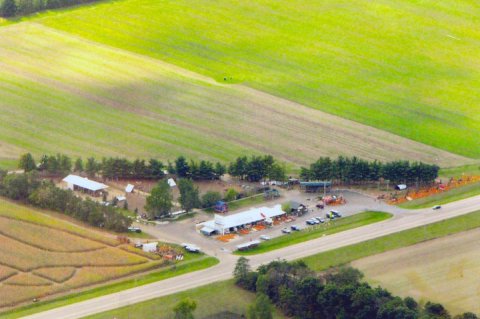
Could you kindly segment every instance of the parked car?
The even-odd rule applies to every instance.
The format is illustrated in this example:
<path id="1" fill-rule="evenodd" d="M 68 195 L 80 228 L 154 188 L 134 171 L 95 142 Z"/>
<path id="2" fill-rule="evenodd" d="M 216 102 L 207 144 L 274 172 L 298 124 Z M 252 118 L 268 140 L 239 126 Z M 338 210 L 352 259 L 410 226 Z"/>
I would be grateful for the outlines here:
<path id="1" fill-rule="evenodd" d="M 342 214 L 339 212 L 335 210 L 331 210 L 330 213 L 335 217 L 342 217 Z"/>
<path id="2" fill-rule="evenodd" d="M 437 210 L 443 208 L 439 205 L 437 205 L 433 207 L 433 210 Z"/>
<path id="3" fill-rule="evenodd" d="M 298 226 L 294 225 L 292 225 L 291 228 L 291 230 L 296 231 L 300 231 L 300 228 Z"/>
<path id="4" fill-rule="evenodd" d="M 261 235 L 260 238 L 262 240 L 269 240 L 272 238 L 267 235 Z"/>
<path id="5" fill-rule="evenodd" d="M 317 223 L 312 219 L 308 219 L 310 220 L 306 220 L 306 224 L 309 225 L 314 225 Z"/>
<path id="6" fill-rule="evenodd" d="M 283 228 L 281 231 L 283 232 L 281 233 L 290 234 L 291 232 L 291 230 L 287 228 Z"/>
<path id="7" fill-rule="evenodd" d="M 138 227 L 128 227 L 128 231 L 131 232 L 140 233 L 142 232 L 140 228 Z"/>
<path id="8" fill-rule="evenodd" d="M 322 204 L 317 204 L 316 207 L 320 209 L 324 209 L 324 205 Z"/>
<path id="9" fill-rule="evenodd" d="M 313 217 L 320 223 L 324 223 L 325 221 L 325 219 L 321 217 Z"/>

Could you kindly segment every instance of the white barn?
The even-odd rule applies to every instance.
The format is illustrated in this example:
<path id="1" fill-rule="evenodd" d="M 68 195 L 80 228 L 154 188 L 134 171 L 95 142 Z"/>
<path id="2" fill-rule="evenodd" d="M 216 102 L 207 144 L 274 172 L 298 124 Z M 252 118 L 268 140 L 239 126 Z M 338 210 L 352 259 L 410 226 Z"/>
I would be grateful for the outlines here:
<path id="1" fill-rule="evenodd" d="M 74 175 L 69 175 L 62 180 L 67 183 L 68 189 L 75 190 L 80 190 L 90 194 L 96 196 L 104 191 L 109 187 L 106 185 L 80 176 Z"/>
<path id="2" fill-rule="evenodd" d="M 263 221 L 267 222 L 271 222 L 273 218 L 281 216 L 286 214 L 282 209 L 280 203 L 272 207 L 267 207 L 253 208 L 249 210 L 228 216 L 224 216 L 215 214 L 214 219 L 206 222 L 201 225 L 207 230 L 214 230 L 220 234 L 224 234 L 226 230 L 233 228 L 237 228 L 245 225 Z"/>

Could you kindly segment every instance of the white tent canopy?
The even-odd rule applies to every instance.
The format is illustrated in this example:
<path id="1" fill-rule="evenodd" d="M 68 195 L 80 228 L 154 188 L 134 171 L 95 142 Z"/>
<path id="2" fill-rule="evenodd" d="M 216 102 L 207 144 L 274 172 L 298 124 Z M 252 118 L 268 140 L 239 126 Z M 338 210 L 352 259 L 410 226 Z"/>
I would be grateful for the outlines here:
<path id="1" fill-rule="evenodd" d="M 74 186 L 80 187 L 94 192 L 108 188 L 108 186 L 104 184 L 75 175 L 69 175 L 62 180 L 68 184 L 68 188 L 73 190 Z"/>

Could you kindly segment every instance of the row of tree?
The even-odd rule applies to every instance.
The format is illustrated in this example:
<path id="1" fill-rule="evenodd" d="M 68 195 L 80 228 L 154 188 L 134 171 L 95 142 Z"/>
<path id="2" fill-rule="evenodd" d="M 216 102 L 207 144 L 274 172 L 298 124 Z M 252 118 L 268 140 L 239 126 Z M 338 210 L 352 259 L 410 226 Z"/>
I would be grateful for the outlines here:
<path id="1" fill-rule="evenodd" d="M 381 287 L 373 288 L 368 284 L 361 281 L 363 274 L 359 271 L 349 267 L 332 270 L 320 275 L 313 272 L 302 262 L 287 263 L 286 261 L 274 261 L 266 265 L 262 265 L 256 272 L 251 271 L 247 259 L 242 256 L 238 261 L 234 271 L 234 275 L 237 285 L 265 296 L 289 317 L 305 319 L 315 319 L 319 318 L 330 319 L 342 318 L 347 319 L 447 319 L 452 318 L 449 313 L 441 304 L 428 302 L 423 306 L 419 305 L 412 297 L 401 298 L 393 295 Z M 453 317 L 457 319 L 477 319 L 476 315 L 471 312 Z M 270 319 L 267 311 L 265 315 L 249 317 L 259 319 Z M 258 309 L 267 309 L 264 305 Z"/>
<path id="2" fill-rule="evenodd" d="M 131 160 L 124 158 L 113 157 L 103 158 L 99 161 L 92 157 L 88 158 L 84 164 L 83 158 L 78 158 L 73 162 L 71 158 L 64 154 L 50 155 L 43 155 L 37 165 L 32 155 L 28 153 L 21 156 L 18 167 L 26 171 L 39 170 L 47 173 L 51 175 L 64 175 L 71 172 L 84 173 L 91 177 L 99 175 L 106 179 L 129 179 L 129 178 L 158 180 L 164 177 L 166 171 L 171 174 L 176 174 L 181 178 L 190 178 L 194 180 L 212 180 L 219 179 L 226 171 L 226 167 L 219 162 L 215 163 L 203 160 L 199 162 L 193 160 L 187 161 L 185 157 L 180 156 L 175 160 L 173 165 L 170 161 L 167 165 L 156 159 L 151 159 L 147 161 L 139 159 Z"/>
<path id="3" fill-rule="evenodd" d="M 310 164 L 309 168 L 301 167 L 300 178 L 307 180 L 335 180 L 341 182 L 351 183 L 360 182 L 377 181 L 382 178 L 393 182 L 412 183 L 416 182 L 423 183 L 430 183 L 438 177 L 439 168 L 437 165 L 433 165 L 420 162 L 398 161 L 383 163 L 376 161 L 369 161 L 353 157 L 344 157 L 340 156 L 336 159 L 332 159 L 328 157 L 321 157 L 315 163 Z"/>
<path id="4" fill-rule="evenodd" d="M 131 224 L 131 220 L 126 217 L 116 208 L 109 206 L 105 206 L 90 199 L 83 199 L 74 195 L 71 190 L 64 190 L 57 187 L 50 181 L 40 181 L 37 172 L 31 172 L 20 174 L 8 174 L 4 171 L 0 171 L 0 195 L 11 199 L 24 201 L 36 207 L 53 210 L 72 217 L 87 223 L 93 226 L 100 227 L 119 232 L 125 232 Z"/>
<path id="5" fill-rule="evenodd" d="M 97 0 L 4 0 L 0 6 L 0 16 L 5 17 L 12 17 L 18 15 L 26 15 L 45 10 L 58 8 L 71 6 L 80 4 L 89 3 Z"/>
<path id="6" fill-rule="evenodd" d="M 251 156 L 249 159 L 247 156 L 239 157 L 228 166 L 228 173 L 232 176 L 237 177 L 243 180 L 247 180 L 251 182 L 257 182 L 266 178 L 277 181 L 284 181 L 286 177 L 286 170 L 284 166 L 279 163 L 270 155 L 266 155 L 264 156 Z"/>
<path id="7" fill-rule="evenodd" d="M 104 158 L 99 162 L 89 157 L 84 165 L 82 158 L 77 158 L 73 164 L 71 159 L 65 154 L 43 155 L 38 166 L 29 152 L 20 158 L 19 167 L 26 171 L 37 170 L 44 171 L 50 174 L 66 174 L 72 171 L 85 173 L 92 177 L 98 174 L 107 179 L 129 178 L 150 179 L 161 179 L 166 171 L 171 174 L 175 174 L 180 178 L 187 178 L 195 180 L 213 180 L 218 179 L 227 172 L 227 168 L 219 162 L 215 163 L 203 160 L 198 162 L 192 160 L 188 161 L 185 157 L 180 156 L 172 163 L 165 164 L 153 158 L 148 161 L 137 159 L 132 161 L 125 158 Z M 307 168 L 302 167 L 300 177 L 305 180 L 332 180 L 350 183 L 376 181 L 383 179 L 394 182 L 413 183 L 430 183 L 438 176 L 439 166 L 420 162 L 396 161 L 384 163 L 377 161 L 369 161 L 353 157 L 346 157 L 341 156 L 337 158 L 321 157 Z M 228 173 L 235 177 L 252 182 L 257 182 L 263 179 L 268 179 L 278 181 L 285 181 L 286 177 L 285 166 L 279 163 L 270 155 L 263 156 L 239 157 L 228 165 Z"/>

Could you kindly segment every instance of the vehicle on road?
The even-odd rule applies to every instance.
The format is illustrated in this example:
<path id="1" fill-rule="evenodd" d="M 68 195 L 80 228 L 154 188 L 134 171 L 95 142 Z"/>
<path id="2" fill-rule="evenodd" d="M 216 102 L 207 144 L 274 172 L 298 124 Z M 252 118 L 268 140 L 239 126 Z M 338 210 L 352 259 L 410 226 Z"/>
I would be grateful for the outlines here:
<path id="1" fill-rule="evenodd" d="M 322 204 L 317 204 L 316 207 L 320 209 L 324 209 L 324 205 Z"/>
<path id="2" fill-rule="evenodd" d="M 298 226 L 294 225 L 292 225 L 291 228 L 291 230 L 296 231 L 300 231 L 300 228 Z"/>
<path id="3" fill-rule="evenodd" d="M 309 225 L 314 225 L 318 223 L 314 220 L 312 219 L 311 219 L 307 220 L 306 219 L 306 224 Z"/>
<path id="4" fill-rule="evenodd" d="M 261 235 L 259 238 L 262 240 L 269 240 L 272 238 L 270 236 L 266 235 Z"/>
<path id="5" fill-rule="evenodd" d="M 143 231 L 138 227 L 128 227 L 128 231 L 131 232 L 140 233 Z"/>
<path id="6" fill-rule="evenodd" d="M 283 228 L 281 231 L 283 232 L 281 233 L 290 234 L 291 232 L 291 230 L 287 228 Z"/>
<path id="7" fill-rule="evenodd" d="M 437 210 L 443 208 L 439 205 L 437 205 L 433 207 L 433 210 Z"/>

